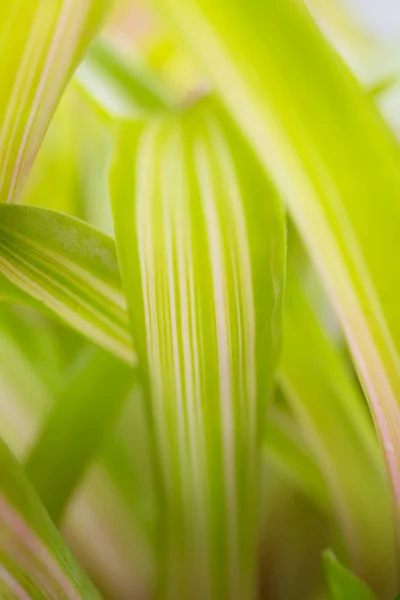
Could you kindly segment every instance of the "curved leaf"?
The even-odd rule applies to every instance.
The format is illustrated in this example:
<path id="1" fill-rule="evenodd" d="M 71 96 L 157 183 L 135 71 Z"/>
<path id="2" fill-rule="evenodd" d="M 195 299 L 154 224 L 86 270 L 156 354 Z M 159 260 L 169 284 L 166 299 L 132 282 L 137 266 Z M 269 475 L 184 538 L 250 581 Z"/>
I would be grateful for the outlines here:
<path id="1" fill-rule="evenodd" d="M 293 486 L 298 489 L 317 506 L 324 512 L 329 511 L 329 493 L 323 475 L 312 454 L 307 444 L 301 437 L 295 424 L 281 411 L 277 411 L 274 406 L 274 411 L 269 415 L 264 444 L 266 462 L 275 464 Z"/>
<path id="2" fill-rule="evenodd" d="M 76 565 L 61 538 L 24 475 L 22 470 L 4 444 L 0 441 L 0 595 L 11 600 L 33 598 L 39 600 L 45 599 L 58 600 L 100 600 L 100 597 Z"/>
<path id="3" fill-rule="evenodd" d="M 107 433 L 113 426 L 133 380 L 133 370 L 100 348 L 91 348 L 87 354 L 78 358 L 78 363 L 70 380 L 55 400 L 55 405 L 26 461 L 26 470 L 41 500 L 54 521 L 59 521 L 72 494 L 90 463 L 96 456 Z"/>
<path id="4" fill-rule="evenodd" d="M 291 212 L 326 283 L 339 314 L 370 405 L 391 479 L 399 520 L 400 510 L 400 324 L 399 318 L 400 278 L 396 275 L 399 256 L 398 231 L 400 220 L 400 183 L 399 150 L 373 104 L 320 34 L 304 3 L 290 0 L 236 0 L 157 0 L 211 75 L 220 94 L 257 151 L 289 206 Z"/>
<path id="5" fill-rule="evenodd" d="M 0 75 L 1 79 L 0 108 L 0 202 L 12 202 L 17 199 L 30 167 L 35 157 L 57 103 L 87 44 L 97 29 L 111 0 L 28 0 L 11 0 L 0 4 Z"/>
<path id="6" fill-rule="evenodd" d="M 207 102 L 182 116 L 172 115 L 168 120 L 154 119 L 148 124 L 129 124 L 123 129 L 112 176 L 112 198 L 117 244 L 124 287 L 127 295 L 142 384 L 151 404 L 150 417 L 159 472 L 163 535 L 161 564 L 165 581 L 160 582 L 160 597 L 251 598 L 254 580 L 261 431 L 276 359 L 279 337 L 284 250 L 283 221 L 279 206 L 254 155 L 222 112 Z"/>
<path id="7" fill-rule="evenodd" d="M 319 323 L 306 296 L 298 275 L 289 259 L 287 274 L 284 317 L 284 339 L 279 378 L 287 399 L 314 454 L 315 460 L 324 476 L 329 491 L 332 504 L 354 569 L 378 589 L 393 591 L 396 579 L 396 561 L 394 523 L 391 511 L 390 496 L 377 441 L 361 393 L 340 354 Z"/>
<path id="8" fill-rule="evenodd" d="M 165 110 L 172 107 L 173 101 L 157 80 L 143 65 L 137 63 L 131 64 L 121 56 L 108 44 L 104 41 L 98 41 L 92 45 L 74 77 L 81 88 L 85 93 L 106 116 L 117 118 L 141 116 L 145 113 Z"/>
<path id="9" fill-rule="evenodd" d="M 359 579 L 339 563 L 335 556 L 330 552 L 324 553 L 324 565 L 332 600 L 377 600 L 377 598 L 364 582 Z"/>
<path id="10" fill-rule="evenodd" d="M 64 320 L 78 331 L 116 354 L 129 363 L 134 362 L 131 338 L 128 328 L 124 297 L 121 290 L 118 263 L 112 239 L 77 219 L 48 210 L 29 207 L 0 205 L 0 273 L 52 313 Z"/>

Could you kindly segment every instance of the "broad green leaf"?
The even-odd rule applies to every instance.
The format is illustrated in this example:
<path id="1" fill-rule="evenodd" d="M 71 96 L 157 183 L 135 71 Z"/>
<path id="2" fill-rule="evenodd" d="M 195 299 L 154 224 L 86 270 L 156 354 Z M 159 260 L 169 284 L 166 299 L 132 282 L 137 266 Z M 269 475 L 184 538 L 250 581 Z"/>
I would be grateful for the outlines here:
<path id="1" fill-rule="evenodd" d="M 138 117 L 148 112 L 161 111 L 173 106 L 173 100 L 159 82 L 146 67 L 137 60 L 131 62 L 127 61 L 105 41 L 98 41 L 92 45 L 84 60 L 77 71 L 75 78 L 81 88 L 86 94 L 106 116 L 116 118 Z"/>
<path id="2" fill-rule="evenodd" d="M 45 600 L 99 600 L 100 597 L 75 564 L 68 550 L 26 478 L 22 470 L 5 445 L 1 441 L 0 446 L 0 596 L 9 600 L 26 599 Z"/>
<path id="3" fill-rule="evenodd" d="M 218 0 L 157 0 L 209 73 L 219 93 L 258 153 L 284 198 L 315 261 L 338 311 L 364 387 L 367 393 L 392 483 L 398 516 L 400 511 L 400 409 L 400 323 L 399 319 L 400 279 L 396 274 L 399 255 L 398 232 L 400 217 L 400 186 L 399 151 L 372 102 L 361 89 L 319 32 L 304 3 L 291 0 Z"/>
<path id="4" fill-rule="evenodd" d="M 289 403 L 314 454 L 315 460 L 323 474 L 352 564 L 376 587 L 389 592 L 394 589 L 396 573 L 395 535 L 388 488 L 377 442 L 364 404 L 364 400 L 340 353 L 319 323 L 308 300 L 293 263 L 289 259 L 285 295 L 283 352 L 281 357 L 279 379 Z"/>
<path id="5" fill-rule="evenodd" d="M 271 462 L 278 467 L 279 471 L 283 473 L 291 484 L 300 491 L 325 513 L 329 510 L 329 495 L 324 477 L 304 439 L 299 435 L 295 424 L 282 412 L 274 408 L 273 413 L 269 415 L 264 444 L 267 467 Z"/>
<path id="6" fill-rule="evenodd" d="M 130 334 L 128 328 L 124 297 L 121 288 L 118 265 L 113 241 L 105 235 L 79 220 L 48 210 L 30 207 L 2 205 L 0 209 L 0 273 L 53 314 L 62 319 L 81 333 L 103 346 L 130 363 L 134 361 Z"/>
<path id="7" fill-rule="evenodd" d="M 114 425 L 133 380 L 133 369 L 100 348 L 90 348 L 84 356 L 78 356 L 77 363 L 69 381 L 59 395 L 38 439 L 28 457 L 26 465 L 27 472 L 41 500 L 54 521 L 59 522 L 68 501 L 91 462 L 95 459 L 107 434 Z"/>
<path id="8" fill-rule="evenodd" d="M 13 202 L 17 199 L 65 85 L 71 76 L 87 45 L 103 18 L 112 0 L 9 0 L 2 3 L 0 9 L 0 72 L 1 80 L 0 105 L 0 202 Z"/>
<path id="9" fill-rule="evenodd" d="M 255 156 L 221 110 L 205 102 L 182 116 L 173 115 L 168 119 L 128 125 L 123 128 L 112 175 L 112 202 L 123 285 L 126 291 L 144 392 L 148 399 L 159 477 L 163 532 L 159 597 L 169 598 L 251 598 L 253 593 L 258 514 L 258 487 L 261 452 L 261 436 L 279 339 L 284 248 L 283 221 L 281 211 Z"/>
<path id="10" fill-rule="evenodd" d="M 329 588 L 331 596 L 331 600 L 377 600 L 377 598 L 364 582 L 358 578 L 345 568 L 340 563 L 331 552 L 325 552 L 324 557 L 324 565 Z"/>

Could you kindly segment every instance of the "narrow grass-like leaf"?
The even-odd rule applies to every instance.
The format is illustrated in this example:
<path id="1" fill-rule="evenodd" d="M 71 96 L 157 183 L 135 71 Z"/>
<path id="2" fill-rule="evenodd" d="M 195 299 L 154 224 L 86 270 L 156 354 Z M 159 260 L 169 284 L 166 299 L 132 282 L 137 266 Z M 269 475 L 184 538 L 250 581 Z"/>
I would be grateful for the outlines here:
<path id="1" fill-rule="evenodd" d="M 126 291 L 143 387 L 150 403 L 150 417 L 160 478 L 162 533 L 161 578 L 158 591 L 161 598 L 253 598 L 258 512 L 258 487 L 262 429 L 279 339 L 284 248 L 283 221 L 279 206 L 253 153 L 222 112 L 206 103 L 183 115 L 126 126 L 122 133 L 112 177 L 112 201 L 123 284 Z"/>
<path id="2" fill-rule="evenodd" d="M 99 600 L 100 597 L 75 564 L 60 536 L 28 482 L 22 470 L 4 444 L 0 442 L 0 596 L 12 600 L 22 599 L 77 600 Z"/>
<path id="3" fill-rule="evenodd" d="M 129 63 L 105 41 L 98 41 L 92 45 L 76 73 L 75 78 L 84 92 L 106 116 L 114 118 L 141 116 L 145 113 L 161 111 L 173 106 L 173 100 L 159 82 L 144 65 L 138 64 L 138 61 Z"/>
<path id="4" fill-rule="evenodd" d="M 400 282 L 397 272 L 399 255 L 398 232 L 400 220 L 400 187 L 399 150 L 373 104 L 320 34 L 304 3 L 291 0 L 219 0 L 157 0 L 207 69 L 225 102 L 258 152 L 285 199 L 321 273 L 337 308 L 363 384 L 367 393 L 390 475 L 396 501 L 398 521 L 400 517 L 400 322 L 399 318 Z"/>
<path id="5" fill-rule="evenodd" d="M 376 438 L 364 405 L 364 400 L 338 351 L 319 323 L 306 297 L 299 278 L 293 266 L 289 260 L 286 286 L 284 320 L 284 341 L 280 367 L 280 382 L 291 406 L 314 453 L 315 459 L 324 476 L 353 567 L 356 571 L 383 593 L 394 592 L 396 569 L 394 524 L 390 506 L 390 496 Z"/>
<path id="6" fill-rule="evenodd" d="M 88 352 L 78 358 L 78 363 L 67 384 L 59 395 L 39 437 L 27 459 L 26 470 L 40 498 L 53 520 L 59 522 L 67 503 L 86 470 L 98 453 L 105 436 L 111 429 L 116 420 L 133 381 L 133 369 L 100 348 L 90 348 Z"/>
<path id="7" fill-rule="evenodd" d="M 79 220 L 48 210 L 29 207 L 1 205 L 0 210 L 0 273 L 58 317 L 64 320 L 78 331 L 116 354 L 128 362 L 134 361 L 125 305 L 125 300 L 121 290 L 118 264 L 113 241 L 105 235 Z"/>
<path id="8" fill-rule="evenodd" d="M 359 579 L 344 567 L 340 563 L 332 553 L 328 551 L 324 555 L 324 563 L 325 571 L 331 596 L 331 600 L 377 600 L 377 598 L 364 582 Z"/>
<path id="9" fill-rule="evenodd" d="M 0 72 L 1 80 L 0 105 L 0 202 L 12 202 L 17 199 L 30 167 L 35 157 L 51 117 L 66 83 L 72 74 L 86 46 L 97 29 L 109 5 L 111 0 L 27 0 L 13 0 L 0 3 Z"/>
<path id="10" fill-rule="evenodd" d="M 316 462 L 308 445 L 300 436 L 295 423 L 285 414 L 275 408 L 269 416 L 264 444 L 265 450 L 265 459 L 267 468 L 271 461 L 286 477 L 290 483 L 324 512 L 329 512 L 330 503 L 328 490 L 322 473 Z"/>

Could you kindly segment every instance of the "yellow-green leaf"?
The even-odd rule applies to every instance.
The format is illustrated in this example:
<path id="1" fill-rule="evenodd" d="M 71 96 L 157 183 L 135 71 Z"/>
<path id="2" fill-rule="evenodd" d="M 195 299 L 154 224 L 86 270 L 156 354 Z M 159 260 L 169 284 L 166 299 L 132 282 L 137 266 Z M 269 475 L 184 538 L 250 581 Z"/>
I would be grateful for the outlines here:
<path id="1" fill-rule="evenodd" d="M 299 491 L 325 513 L 330 513 L 330 505 L 328 489 L 323 475 L 307 442 L 298 430 L 297 423 L 282 411 L 273 406 L 272 414 L 269 414 L 264 443 L 266 467 L 266 478 L 269 474 L 268 468 L 271 463 L 282 473 L 295 489 Z"/>
<path id="2" fill-rule="evenodd" d="M 109 118 L 127 118 L 142 116 L 148 112 L 152 113 L 162 111 L 173 106 L 173 99 L 145 65 L 136 60 L 132 64 L 123 57 L 104 41 L 98 41 L 91 46 L 84 60 L 77 71 L 75 78 L 80 87 L 102 113 Z"/>
<path id="3" fill-rule="evenodd" d="M 0 596 L 11 600 L 31 598 L 37 600 L 47 599 L 52 600 L 100 600 L 100 596 L 76 565 L 67 548 L 37 497 L 21 468 L 2 441 L 0 441 Z"/>
<path id="4" fill-rule="evenodd" d="M 370 405 L 388 468 L 400 519 L 400 310 L 400 280 L 397 266 L 399 261 L 400 185 L 399 150 L 374 105 L 321 35 L 304 2 L 286 0 L 157 0 L 207 70 L 224 101 L 257 151 L 289 207 L 301 233 L 309 248 L 337 308 Z"/>
<path id="5" fill-rule="evenodd" d="M 111 0 L 7 0 L 0 5 L 0 77 L 1 81 L 0 104 L 0 202 L 11 202 L 16 201 L 65 85 L 72 74 L 87 45 L 103 18 Z"/>
<path id="6" fill-rule="evenodd" d="M 364 582 L 358 578 L 341 564 L 332 553 L 328 551 L 324 555 L 324 565 L 330 593 L 331 600 L 377 600 L 377 598 Z"/>
<path id="7" fill-rule="evenodd" d="M 131 364 L 134 360 L 125 302 L 121 287 L 118 263 L 113 240 L 80 220 L 50 210 L 21 206 L 0 205 L 0 273 L 34 300 L 34 307 L 40 302 L 47 311 L 64 320 L 78 331 Z M 9 285 L 4 294 L 13 294 Z"/>
<path id="8" fill-rule="evenodd" d="M 112 201 L 122 280 L 127 296 L 141 379 L 148 400 L 159 476 L 162 530 L 160 598 L 251 598 L 253 593 L 258 523 L 258 490 L 262 427 L 279 344 L 284 247 L 283 219 L 278 203 L 254 154 L 221 110 L 207 102 L 184 114 L 125 126 L 122 132 L 112 176 Z"/>
<path id="9" fill-rule="evenodd" d="M 133 369 L 100 348 L 91 348 L 83 355 L 79 355 L 71 376 L 55 399 L 54 407 L 46 421 L 27 459 L 26 470 L 42 502 L 55 522 L 59 522 L 70 498 L 90 464 L 97 456 L 105 436 L 111 429 L 116 420 L 133 381 Z"/>
<path id="10" fill-rule="evenodd" d="M 361 393 L 340 353 L 321 326 L 307 298 L 299 276 L 289 259 L 285 295 L 284 326 L 284 340 L 280 366 L 279 380 L 306 439 L 322 472 L 330 494 L 331 503 L 341 530 L 351 565 L 357 573 L 361 575 L 375 588 L 386 594 L 394 592 L 396 579 L 396 551 L 393 516 L 391 511 L 390 495 L 376 437 Z"/>

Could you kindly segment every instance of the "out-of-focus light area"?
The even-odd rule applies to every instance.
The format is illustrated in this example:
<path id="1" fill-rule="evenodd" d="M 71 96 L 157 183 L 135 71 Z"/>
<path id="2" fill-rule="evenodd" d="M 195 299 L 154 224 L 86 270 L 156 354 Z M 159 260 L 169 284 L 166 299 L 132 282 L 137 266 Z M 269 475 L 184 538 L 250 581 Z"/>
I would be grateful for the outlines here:
<path id="1" fill-rule="evenodd" d="M 355 17 L 359 19 L 363 26 L 374 35 L 383 39 L 388 39 L 393 38 L 400 32 L 400 8 L 398 0 L 343 0 L 343 5 L 348 7 L 353 12 Z"/>

